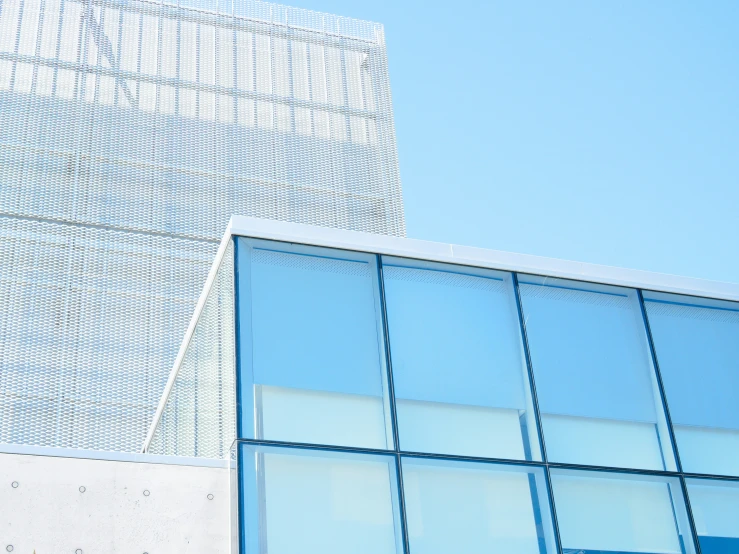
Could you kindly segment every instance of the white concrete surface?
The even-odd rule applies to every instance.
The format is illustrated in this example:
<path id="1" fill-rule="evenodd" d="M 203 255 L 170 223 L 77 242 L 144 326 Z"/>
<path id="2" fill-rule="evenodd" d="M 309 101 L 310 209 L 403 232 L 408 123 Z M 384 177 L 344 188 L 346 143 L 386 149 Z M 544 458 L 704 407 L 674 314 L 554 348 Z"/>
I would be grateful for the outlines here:
<path id="1" fill-rule="evenodd" d="M 137 554 L 228 554 L 230 547 L 230 501 L 229 470 L 224 467 L 215 467 L 63 457 L 44 455 L 0 453 L 0 552 L 19 554 Z"/>

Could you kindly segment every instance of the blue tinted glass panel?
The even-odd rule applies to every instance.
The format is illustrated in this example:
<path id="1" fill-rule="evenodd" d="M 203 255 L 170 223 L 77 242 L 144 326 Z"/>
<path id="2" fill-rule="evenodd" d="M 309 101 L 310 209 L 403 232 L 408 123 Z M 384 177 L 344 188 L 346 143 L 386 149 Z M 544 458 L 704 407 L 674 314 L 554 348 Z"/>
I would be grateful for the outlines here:
<path id="1" fill-rule="evenodd" d="M 714 480 L 687 479 L 687 484 L 691 507 L 702 554 L 736 554 L 739 550 L 739 483 Z"/>
<path id="2" fill-rule="evenodd" d="M 306 449 L 274 448 L 240 444 L 239 449 L 240 503 L 239 524 L 241 554 L 347 554 L 403 554 L 398 502 L 397 474 L 394 456 L 367 455 L 317 451 Z"/>
<path id="3" fill-rule="evenodd" d="M 680 484 L 677 478 L 616 474 L 612 473 L 576 471 L 553 469 L 551 473 L 553 494 L 563 552 L 599 553 L 694 554 L 695 550 Z"/>
<path id="4" fill-rule="evenodd" d="M 548 457 L 550 461 L 604 466 L 655 469 L 676 469 L 658 385 L 652 364 L 643 318 L 636 291 L 614 287 L 587 284 L 548 278 L 520 276 L 520 290 Z"/>
<path id="5" fill-rule="evenodd" d="M 540 459 L 539 445 L 520 333 L 520 326 L 510 274 L 389 258 L 383 258 L 383 273 L 401 448 L 405 450 L 515 459 Z"/>
<path id="6" fill-rule="evenodd" d="M 539 468 L 509 466 L 494 464 L 444 461 L 412 458 L 402 458 L 404 496 L 410 552 L 416 554 L 480 553 L 537 554 L 556 553 L 547 489 L 543 471 Z"/>
<path id="7" fill-rule="evenodd" d="M 380 310 L 376 258 L 369 255 L 241 239 L 237 246 L 239 339 L 240 431 L 242 437 L 298 442 L 385 448 L 392 446 Z"/>
<path id="8" fill-rule="evenodd" d="M 690 472 L 733 475 L 739 475 L 739 314 L 739 304 L 656 293 L 644 293 L 648 317 L 683 469 Z"/>

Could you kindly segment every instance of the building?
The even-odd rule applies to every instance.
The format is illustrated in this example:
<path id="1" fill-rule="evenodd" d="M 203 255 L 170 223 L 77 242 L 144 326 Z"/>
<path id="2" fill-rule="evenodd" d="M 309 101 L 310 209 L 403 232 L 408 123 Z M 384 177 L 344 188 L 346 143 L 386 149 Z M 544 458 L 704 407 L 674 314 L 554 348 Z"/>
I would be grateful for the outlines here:
<path id="1" fill-rule="evenodd" d="M 347 552 L 387 553 L 506 552 L 539 554 L 587 552 L 720 554 L 739 550 L 739 340 L 739 286 L 411 240 L 233 218 L 151 432 L 153 450 L 167 455 L 212 456 L 236 439 L 231 453 L 234 544 L 232 553 Z"/>
<path id="2" fill-rule="evenodd" d="M 390 553 L 434 554 L 443 552 L 725 554 L 739 549 L 739 408 L 735 398 L 739 380 L 739 286 L 404 238 L 234 216 L 224 236 L 140 454 L 30 449 L 0 455 L 10 485 L 0 490 L 0 521 L 9 521 L 7 543 L 20 551 L 77 552 Z"/>
<path id="3" fill-rule="evenodd" d="M 165 2 L 104 0 L 1 0 L 0 5 L 0 257 L 0 443 L 133 452 L 139 451 L 220 239 L 232 213 L 399 236 L 405 233 L 383 26 L 250 0 Z"/>
<path id="4" fill-rule="evenodd" d="M 0 0 L 0 205 L 2 334 L 0 349 L 0 548 L 13 553 L 426 554 L 501 552 L 508 554 L 723 554 L 739 552 L 739 286 L 405 238 L 382 27 L 253 1 L 227 5 L 57 0 Z"/>

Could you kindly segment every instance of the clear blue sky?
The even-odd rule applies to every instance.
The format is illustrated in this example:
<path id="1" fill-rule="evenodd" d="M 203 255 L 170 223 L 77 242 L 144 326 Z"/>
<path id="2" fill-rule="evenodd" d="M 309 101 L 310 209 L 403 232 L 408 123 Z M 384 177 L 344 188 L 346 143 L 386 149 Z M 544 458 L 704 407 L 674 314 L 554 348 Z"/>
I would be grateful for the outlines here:
<path id="1" fill-rule="evenodd" d="M 381 22 L 385 24 L 408 236 L 739 283 L 739 0 L 701 2 L 676 0 L 449 2 L 386 0 L 289 0 L 288 4 Z"/>

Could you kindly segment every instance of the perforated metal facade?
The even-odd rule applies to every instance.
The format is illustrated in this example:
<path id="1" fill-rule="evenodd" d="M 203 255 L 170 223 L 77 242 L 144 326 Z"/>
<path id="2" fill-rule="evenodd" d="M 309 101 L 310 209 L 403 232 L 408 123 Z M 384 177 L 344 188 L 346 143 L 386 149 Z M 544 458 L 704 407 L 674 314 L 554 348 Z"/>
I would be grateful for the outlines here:
<path id="1" fill-rule="evenodd" d="M 398 236 L 405 233 L 383 30 L 380 25 L 252 1 L 159 3 L 130 1 L 0 0 L 0 319 L 5 337 L 0 346 L 0 442 L 136 451 L 140 447 L 228 218 L 234 213 Z"/>

